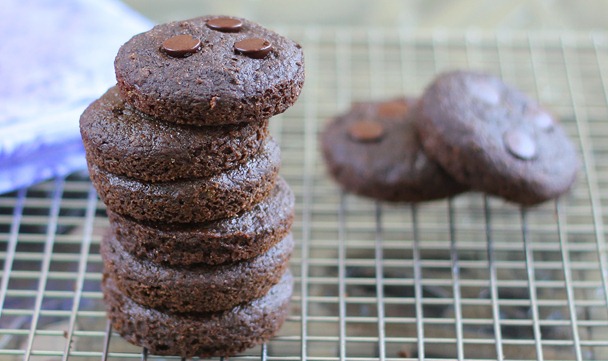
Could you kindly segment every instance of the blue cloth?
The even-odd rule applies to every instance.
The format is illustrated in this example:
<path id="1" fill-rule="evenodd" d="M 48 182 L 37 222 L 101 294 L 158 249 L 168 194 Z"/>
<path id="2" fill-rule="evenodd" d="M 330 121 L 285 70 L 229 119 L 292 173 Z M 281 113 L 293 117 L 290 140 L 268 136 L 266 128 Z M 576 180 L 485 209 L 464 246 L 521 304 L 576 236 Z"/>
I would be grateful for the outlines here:
<path id="1" fill-rule="evenodd" d="M 53 177 L 62 176 L 86 167 L 78 124 L 79 116 L 88 105 L 115 83 L 113 61 L 119 47 L 132 36 L 152 27 L 152 23 L 118 1 L 112 0 L 3 0 L 0 8 L 0 193 L 17 189 Z"/>

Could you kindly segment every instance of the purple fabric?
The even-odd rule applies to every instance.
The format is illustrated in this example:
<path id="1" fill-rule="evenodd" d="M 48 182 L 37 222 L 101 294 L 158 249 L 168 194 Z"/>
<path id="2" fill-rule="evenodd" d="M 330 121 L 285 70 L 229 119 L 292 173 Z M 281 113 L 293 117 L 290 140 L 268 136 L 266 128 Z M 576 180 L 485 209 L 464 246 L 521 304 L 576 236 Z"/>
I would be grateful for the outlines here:
<path id="1" fill-rule="evenodd" d="M 81 0 L 5 0 L 0 7 L 0 111 L 0 193 L 11 191 L 52 177 L 63 176 L 86 167 L 78 126 L 79 117 L 85 107 L 115 83 L 113 61 L 118 48 L 132 36 L 150 28 L 152 23 L 118 1 L 112 0 L 93 1 Z"/>

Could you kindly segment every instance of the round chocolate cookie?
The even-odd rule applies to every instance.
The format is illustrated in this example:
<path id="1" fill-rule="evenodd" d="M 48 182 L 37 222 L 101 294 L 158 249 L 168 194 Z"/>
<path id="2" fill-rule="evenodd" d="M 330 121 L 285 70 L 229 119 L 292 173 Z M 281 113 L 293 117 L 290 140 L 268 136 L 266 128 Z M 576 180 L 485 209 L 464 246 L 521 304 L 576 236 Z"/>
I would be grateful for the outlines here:
<path id="1" fill-rule="evenodd" d="M 424 153 L 415 128 L 415 100 L 403 98 L 380 102 L 357 103 L 347 112 L 331 120 L 322 133 L 322 148 L 328 169 L 333 178 L 345 189 L 356 194 L 387 201 L 419 202 L 451 196 L 463 191 L 465 187 L 456 182 L 443 171 L 435 162 L 430 160 Z"/>
<path id="2" fill-rule="evenodd" d="M 258 152 L 268 133 L 267 129 L 268 121 L 211 127 L 200 127 L 171 124 L 149 117 L 125 103 L 119 96 L 117 88 L 113 87 L 86 109 L 80 119 L 80 129 L 88 161 L 109 172 L 141 180 L 154 182 L 190 178 L 202 178 L 217 174 L 242 164 Z"/>
<path id="3" fill-rule="evenodd" d="M 178 223 L 203 222 L 235 216 L 242 212 L 250 210 L 254 205 L 266 197 L 273 189 L 280 165 L 280 151 L 278 145 L 272 138 L 268 138 L 260 153 L 251 158 L 244 164 L 238 167 L 208 178 L 160 183 L 148 183 L 110 173 L 89 162 L 89 171 L 91 179 L 101 199 L 111 211 L 139 220 Z"/>
<path id="4" fill-rule="evenodd" d="M 162 355 L 175 355 L 187 358 L 194 357 L 231 356 L 269 340 L 281 327 L 288 315 L 290 300 L 293 288 L 293 278 L 288 270 L 277 285 L 273 286 L 267 294 L 262 297 L 229 310 L 212 313 L 202 313 L 178 314 L 166 313 L 140 305 L 127 297 L 119 291 L 112 279 L 105 274 L 102 284 L 102 288 L 108 316 L 115 331 L 131 343 L 148 349 L 151 354 Z"/>
<path id="5" fill-rule="evenodd" d="M 299 96 L 304 80 L 304 57 L 300 45 L 246 19 L 207 16 L 159 25 L 149 31 L 135 36 L 119 49 L 115 62 L 115 68 L 119 89 L 126 101 L 145 113 L 173 122 L 198 125 L 215 125 L 257 121 L 269 118 L 284 111 L 294 103 Z"/>
<path id="6" fill-rule="evenodd" d="M 417 124 L 426 153 L 444 167 L 455 179 L 476 189 L 525 205 L 533 205 L 558 196 L 567 191 L 575 180 L 579 164 L 574 146 L 558 122 L 545 110 L 524 94 L 493 76 L 474 72 L 456 71 L 440 75 L 426 90 L 420 102 L 420 109 Z"/>
<path id="7" fill-rule="evenodd" d="M 128 252 L 139 258 L 175 266 L 201 263 L 213 265 L 249 259 L 265 252 L 286 236 L 291 228 L 294 216 L 294 194 L 284 180 L 279 177 L 275 187 L 269 196 L 256 205 L 250 210 L 235 217 L 199 224 L 160 224 L 156 222 L 138 222 L 129 217 L 119 215 L 108 210 L 111 229 L 116 238 Z"/>
<path id="8" fill-rule="evenodd" d="M 104 261 L 104 269 L 115 281 L 117 286 L 123 293 L 136 302 L 147 307 L 174 312 L 212 312 L 231 308 L 266 294 L 271 287 L 278 282 L 285 271 L 294 246 L 293 238 L 290 234 L 267 252 L 248 260 L 215 266 L 203 265 L 188 267 L 171 267 L 136 258 L 125 250 L 113 236 L 109 235 L 104 238 L 99 251 Z"/>

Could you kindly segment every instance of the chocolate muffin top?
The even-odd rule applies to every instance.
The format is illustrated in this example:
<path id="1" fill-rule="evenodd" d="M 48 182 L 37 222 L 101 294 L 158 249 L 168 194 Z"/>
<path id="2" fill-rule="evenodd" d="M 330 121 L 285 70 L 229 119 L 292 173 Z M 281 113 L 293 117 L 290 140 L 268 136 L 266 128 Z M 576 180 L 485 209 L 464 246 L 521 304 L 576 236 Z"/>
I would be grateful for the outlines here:
<path id="1" fill-rule="evenodd" d="M 251 21 L 239 18 L 216 16 L 206 16 L 159 25 L 147 32 L 136 35 L 119 49 L 115 62 L 115 68 L 119 89 L 125 100 L 143 112 L 172 122 L 199 125 L 216 125 L 263 120 L 284 111 L 296 101 L 304 81 L 304 56 L 300 45 Z"/>
<path id="2" fill-rule="evenodd" d="M 112 87 L 99 99 L 94 102 L 85 110 L 80 119 L 80 129 L 88 160 L 107 171 L 143 181 L 156 182 L 208 177 L 227 171 L 245 163 L 260 150 L 268 133 L 268 120 L 263 120 L 258 122 L 208 127 L 172 124 L 146 115 L 124 102 L 120 97 L 116 87 Z"/>
<path id="3" fill-rule="evenodd" d="M 187 313 L 213 312 L 230 309 L 238 305 L 263 296 L 272 286 L 278 282 L 285 271 L 294 246 L 292 235 L 287 236 L 267 252 L 246 260 L 214 266 L 200 264 L 188 267 L 172 267 L 158 264 L 145 259 L 140 259 L 127 252 L 119 241 L 109 233 L 101 243 L 100 250 L 105 270 L 115 281 L 124 294 L 141 305 L 170 312 Z"/>
<path id="4" fill-rule="evenodd" d="M 158 355 L 180 356 L 186 358 L 194 357 L 231 356 L 266 341 L 278 331 L 288 315 L 290 299 L 293 291 L 293 277 L 288 270 L 279 283 L 272 287 L 266 295 L 252 301 L 224 311 L 209 313 L 169 313 L 146 307 L 135 302 L 121 292 L 116 285 L 114 280 L 105 272 L 102 282 L 102 289 L 107 311 L 114 330 L 131 343 L 148 349 L 151 354 Z"/>
<path id="5" fill-rule="evenodd" d="M 398 98 L 390 100 L 356 103 L 348 111 L 333 118 L 326 126 L 321 136 L 322 150 L 330 175 L 345 189 L 356 194 L 381 200 L 396 202 L 421 202 L 455 195 L 467 189 L 446 174 L 440 166 L 425 155 L 415 127 L 416 107 L 417 99 L 409 98 Z"/>
<path id="6" fill-rule="evenodd" d="M 417 127 L 426 153 L 441 165 L 455 179 L 477 190 L 500 196 L 510 201 L 526 205 L 536 204 L 558 196 L 567 191 L 575 180 L 579 165 L 578 158 L 574 146 L 559 123 L 552 115 L 523 93 L 492 75 L 468 71 L 455 71 L 442 74 L 431 83 L 421 98 Z"/>
<path id="7" fill-rule="evenodd" d="M 171 223 L 200 223 L 234 216 L 251 209 L 270 194 L 277 178 L 281 162 L 279 145 L 269 137 L 260 152 L 241 165 L 228 171 L 206 178 L 190 179 L 156 183 L 145 182 L 111 173 L 102 169 L 95 164 L 89 163 L 89 172 L 91 180 L 101 199 L 110 210 L 122 215 L 126 215 L 140 221 Z"/>
<path id="8" fill-rule="evenodd" d="M 286 236 L 291 228 L 294 216 L 294 194 L 284 179 L 278 176 L 275 187 L 269 195 L 258 203 L 249 211 L 243 212 L 232 218 L 224 218 L 214 221 L 202 223 L 189 223 L 181 224 L 138 221 L 128 216 L 122 216 L 107 209 L 111 229 L 117 239 L 128 252 L 139 258 L 162 264 L 177 266 L 186 266 L 200 263 L 213 265 L 249 259 L 265 252 Z"/>

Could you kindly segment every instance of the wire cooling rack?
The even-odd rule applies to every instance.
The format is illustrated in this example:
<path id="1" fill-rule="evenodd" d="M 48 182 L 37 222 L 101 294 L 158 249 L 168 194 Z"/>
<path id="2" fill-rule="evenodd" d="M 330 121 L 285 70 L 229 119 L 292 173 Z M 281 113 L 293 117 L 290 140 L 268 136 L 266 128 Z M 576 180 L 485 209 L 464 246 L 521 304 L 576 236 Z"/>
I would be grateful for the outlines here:
<path id="1" fill-rule="evenodd" d="M 298 245 L 290 266 L 296 277 L 296 286 L 289 319 L 275 339 L 232 359 L 267 360 L 608 360 L 608 297 L 605 231 L 608 173 L 608 43 L 605 35 L 515 34 L 491 36 L 476 33 L 416 35 L 385 29 L 278 29 L 304 44 L 308 77 L 299 104 L 273 121 L 271 131 L 283 148 L 283 174 L 297 194 L 297 216 L 293 231 Z M 386 205 L 343 193 L 327 177 L 317 144 L 318 134 L 327 118 L 346 109 L 353 100 L 383 99 L 401 94 L 417 95 L 438 71 L 457 68 L 472 68 L 495 73 L 538 99 L 557 114 L 581 153 L 582 168 L 576 188 L 567 197 L 528 210 L 474 192 L 448 200 L 416 205 Z M 0 360 L 94 360 L 163 359 L 127 343 L 109 329 L 101 301 L 99 241 L 107 223 L 104 206 L 99 202 L 85 173 L 66 177 L 0 196 Z"/>

